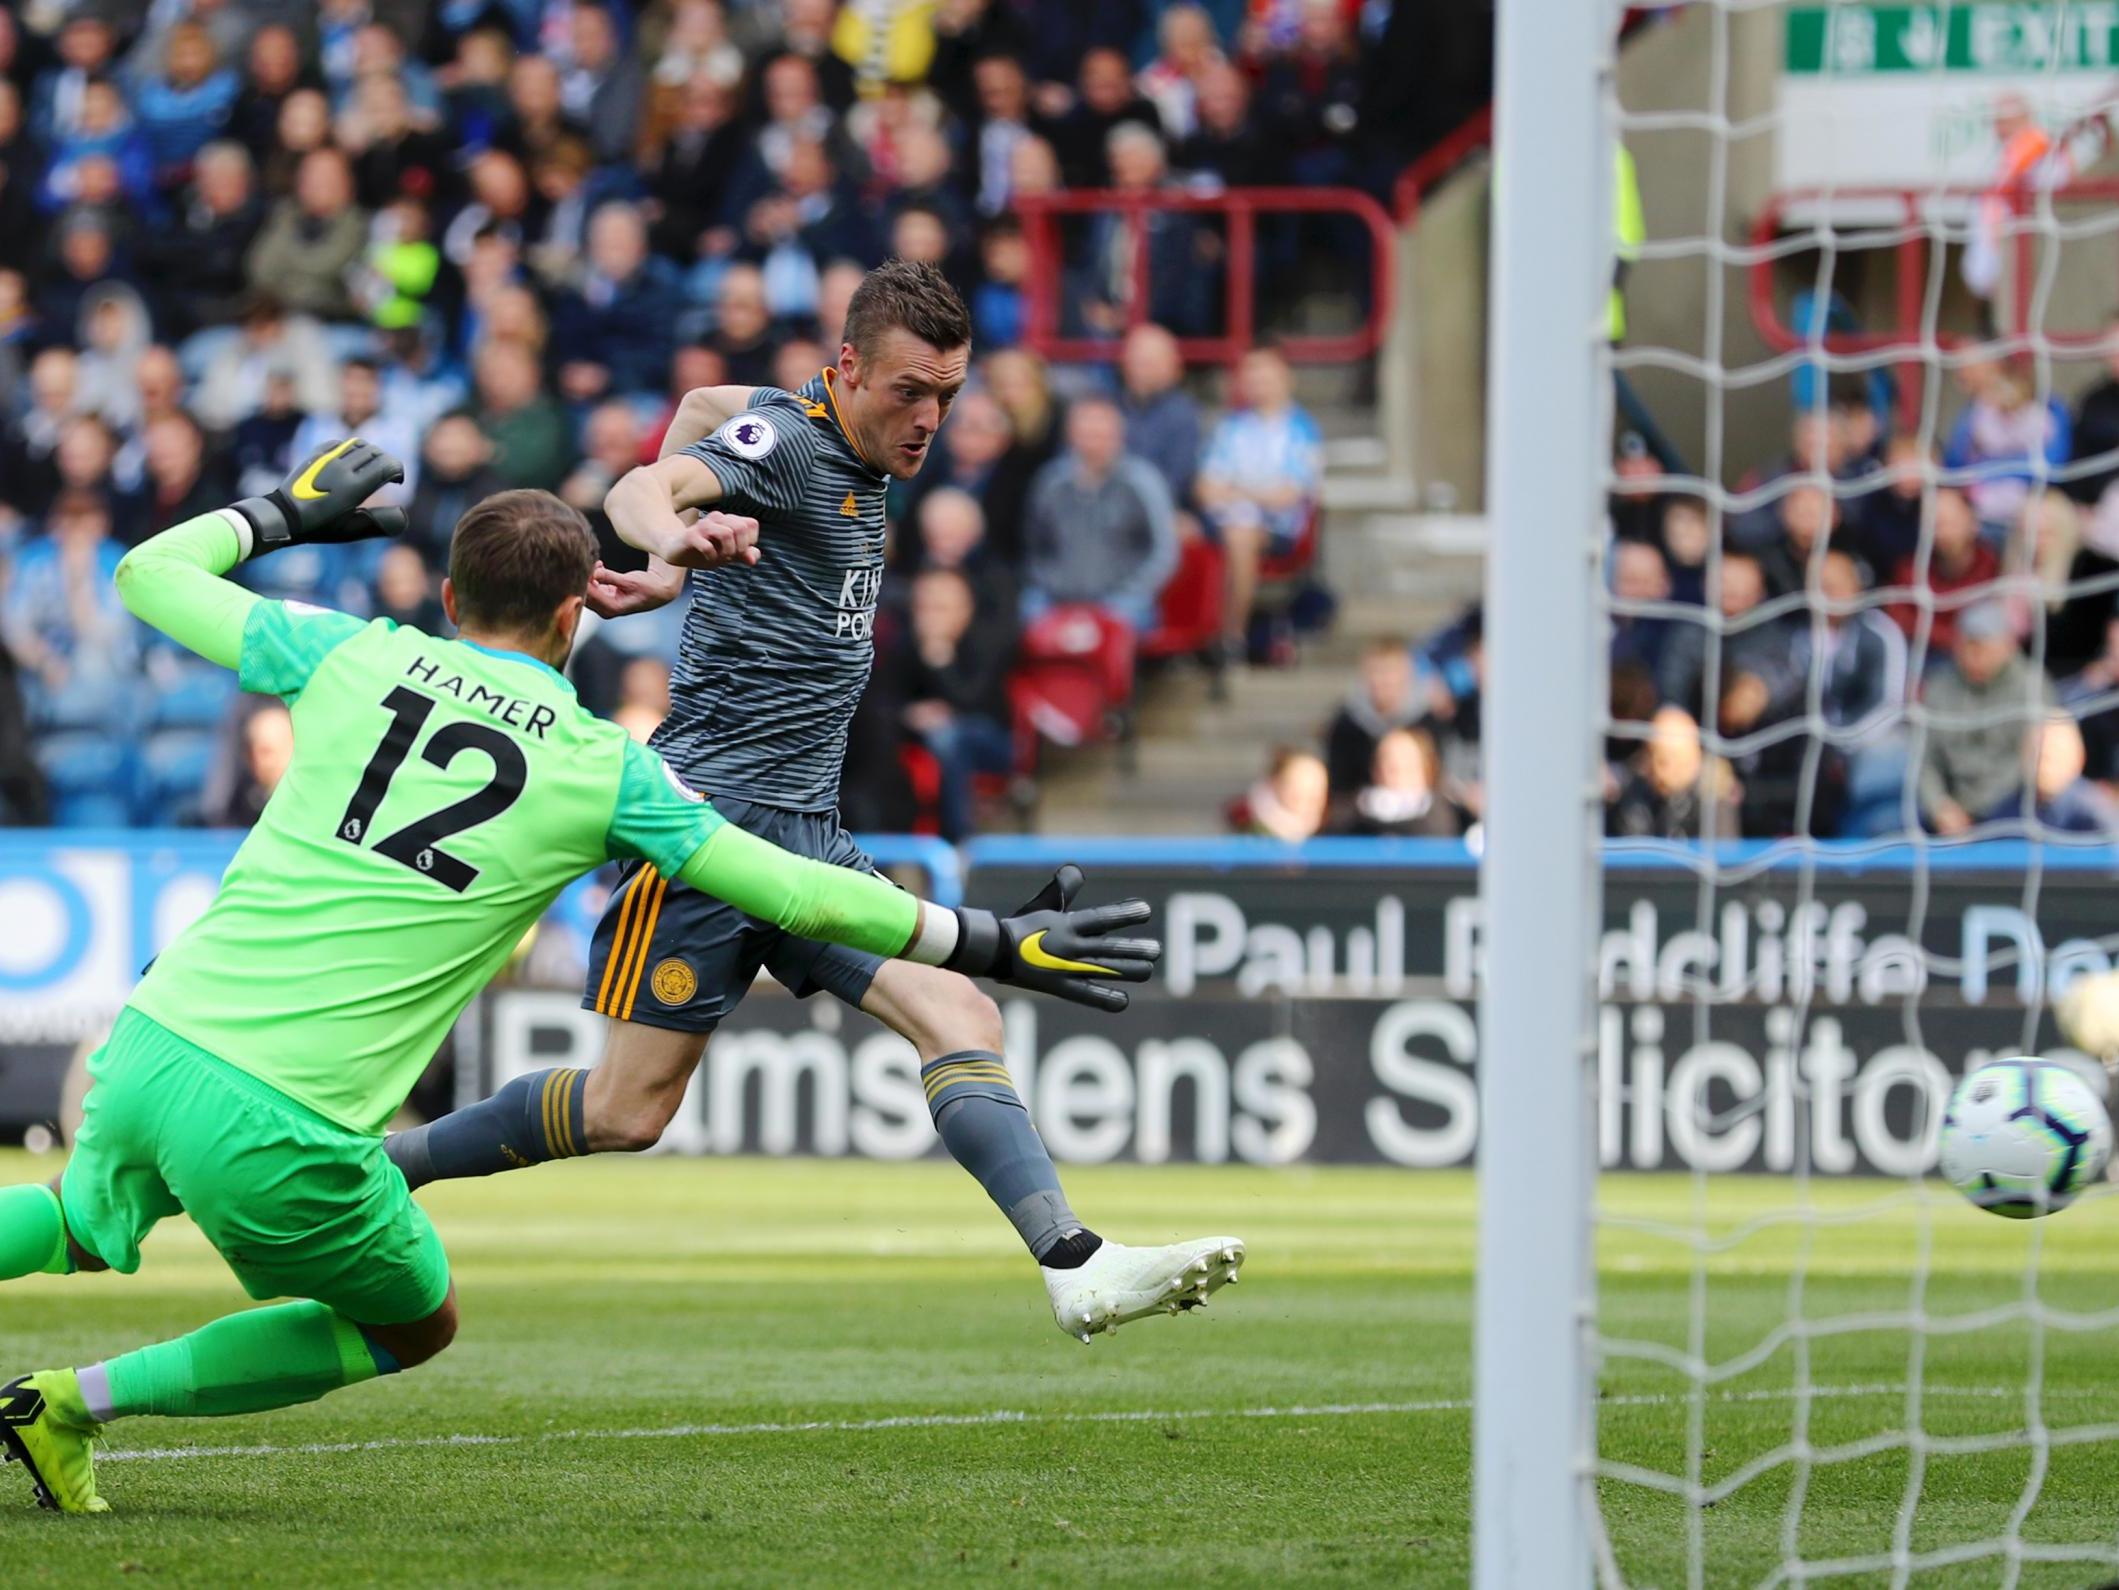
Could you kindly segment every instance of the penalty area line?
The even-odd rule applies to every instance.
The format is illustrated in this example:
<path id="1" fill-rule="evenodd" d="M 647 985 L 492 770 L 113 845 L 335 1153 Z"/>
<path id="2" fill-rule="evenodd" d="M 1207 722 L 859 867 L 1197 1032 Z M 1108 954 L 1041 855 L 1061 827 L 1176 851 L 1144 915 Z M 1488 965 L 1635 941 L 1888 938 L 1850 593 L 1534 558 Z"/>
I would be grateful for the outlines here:
<path id="1" fill-rule="evenodd" d="M 380 1438 L 360 1441 L 149 1448 L 99 1450 L 99 1463 L 326 1455 L 421 1449 L 478 1448 L 568 1442 L 657 1440 L 1022 1425 L 1117 1424 L 1215 1420 L 1333 1418 L 1470 1412 L 1469 1397 L 1425 1400 L 1180 1410 L 1103 1410 L 1077 1413 L 994 1410 L 961 1414 L 911 1414 L 867 1419 L 690 1423 L 651 1427 L 553 1431 L 519 1434 L 458 1434 Z M 1811 1387 L 1812 1401 L 1903 1396 L 1908 1388 L 1902 1383 Z M 2022 1395 L 2022 1387 L 1958 1387 L 1931 1385 L 1922 1387 L 1925 1396 L 1998 1400 Z M 1799 1394 L 1793 1387 L 1710 1393 L 1706 1400 L 1717 1403 L 1793 1401 Z M 1600 1407 L 1675 1407 L 1693 1400 L 1685 1395 L 1635 1394 L 1600 1398 Z"/>

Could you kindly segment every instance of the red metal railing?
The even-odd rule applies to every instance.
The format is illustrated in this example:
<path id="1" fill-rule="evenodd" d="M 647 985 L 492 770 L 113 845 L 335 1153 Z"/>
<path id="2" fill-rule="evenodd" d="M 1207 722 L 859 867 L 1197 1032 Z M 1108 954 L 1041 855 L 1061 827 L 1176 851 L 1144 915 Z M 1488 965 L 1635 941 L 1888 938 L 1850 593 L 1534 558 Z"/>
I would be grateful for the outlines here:
<path id="1" fill-rule="evenodd" d="M 1416 225 L 1417 213 L 1427 193 L 1449 177 L 1474 154 L 1492 146 L 1493 112 L 1490 104 L 1476 112 L 1410 164 L 1393 187 L 1393 210 L 1401 225 Z"/>
<path id="2" fill-rule="evenodd" d="M 1347 362 L 1371 356 L 1380 345 L 1391 317 L 1395 239 L 1390 216 L 1376 200 L 1357 189 L 1258 187 L 1229 189 L 1213 196 L 1166 190 L 1138 193 L 1083 189 L 1020 197 L 1015 202 L 1030 248 L 1030 269 L 1026 287 L 1026 343 L 1045 357 L 1066 361 L 1108 361 L 1119 351 L 1121 338 L 1063 336 L 1059 321 L 1064 255 L 1058 217 L 1116 212 L 1127 221 L 1132 270 L 1124 317 L 1129 328 L 1149 319 L 1150 283 L 1144 221 L 1151 212 L 1223 215 L 1227 223 L 1224 330 L 1221 335 L 1179 338 L 1180 351 L 1188 363 L 1233 363 L 1256 344 L 1256 222 L 1259 214 L 1343 214 L 1361 220 L 1370 234 L 1372 276 L 1369 309 L 1361 328 L 1348 333 L 1283 337 L 1277 344 L 1293 363 Z"/>
<path id="3" fill-rule="evenodd" d="M 1862 332 L 1827 332 L 1818 340 L 1826 352 L 1843 355 L 1903 348 L 1898 365 L 1901 419 L 1914 421 L 1923 381 L 1924 318 L 1929 276 L 1931 234 L 1923 209 L 1939 201 L 1983 202 L 1992 190 L 1970 187 L 1934 188 L 1847 187 L 1790 190 L 1769 196 L 1753 223 L 1751 240 L 1756 251 L 1747 274 L 1751 318 L 1760 337 L 1776 352 L 1793 352 L 1812 347 L 1812 337 L 1782 320 L 1775 292 L 1775 268 L 1780 259 L 1766 249 L 1783 235 L 1786 210 L 1801 203 L 1835 202 L 1862 205 L 1896 204 L 1901 214 L 1896 241 L 1865 252 L 1889 252 L 1895 257 L 1895 325 Z M 2007 317 L 1998 328 L 2004 341 L 2028 331 L 2037 284 L 2036 231 L 2021 224 L 2045 196 L 2027 188 L 2005 195 L 2011 211 L 2005 244 L 2014 252 Z M 2105 179 L 2076 182 L 2054 190 L 2049 197 L 2054 204 L 2119 200 L 2119 181 Z M 2103 328 L 2075 333 L 2040 327 L 2040 341 L 2057 349 L 2090 348 L 2105 341 Z M 1937 329 L 1933 334 L 1939 347 L 1953 348 L 1978 339 L 1975 335 Z"/>

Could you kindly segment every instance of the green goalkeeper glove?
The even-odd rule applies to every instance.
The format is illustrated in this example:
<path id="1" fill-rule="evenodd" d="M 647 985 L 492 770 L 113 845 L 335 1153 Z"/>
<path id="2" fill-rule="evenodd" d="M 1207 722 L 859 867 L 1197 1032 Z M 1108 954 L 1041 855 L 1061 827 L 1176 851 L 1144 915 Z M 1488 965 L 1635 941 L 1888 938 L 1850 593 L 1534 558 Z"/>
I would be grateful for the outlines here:
<path id="1" fill-rule="evenodd" d="M 252 558 L 293 544 L 349 542 L 384 536 L 403 536 L 407 520 L 402 508 L 361 506 L 377 489 L 404 480 L 403 464 L 355 436 L 327 447 L 309 459 L 268 495 L 240 500 L 231 506 L 252 528 Z"/>
<path id="2" fill-rule="evenodd" d="M 1162 952 L 1161 940 L 1112 937 L 1117 930 L 1146 924 L 1153 909 L 1140 898 L 1079 910 L 1072 905 L 1084 881 L 1080 868 L 1064 864 L 1040 893 L 1010 916 L 977 909 L 958 908 L 959 940 L 946 965 L 956 970 L 1030 988 L 1097 1009 L 1118 1013 L 1128 1008 L 1129 994 L 1112 982 L 1146 982 Z"/>

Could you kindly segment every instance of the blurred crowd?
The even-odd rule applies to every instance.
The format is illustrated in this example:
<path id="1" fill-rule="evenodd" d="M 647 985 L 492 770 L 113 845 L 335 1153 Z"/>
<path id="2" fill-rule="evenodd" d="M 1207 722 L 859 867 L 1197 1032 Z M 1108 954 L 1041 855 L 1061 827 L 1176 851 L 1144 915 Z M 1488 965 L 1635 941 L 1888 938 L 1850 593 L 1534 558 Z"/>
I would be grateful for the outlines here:
<path id="1" fill-rule="evenodd" d="M 1678 839 L 2061 833 L 2119 840 L 2119 315 L 2103 337 L 2107 367 L 2071 404 L 2045 396 L 2029 360 L 1961 358 L 1945 421 L 1904 427 L 1887 382 L 1842 376 L 1798 392 L 1784 454 L 1740 481 L 1719 516 L 1704 497 L 1665 488 L 1669 470 L 1638 433 L 1616 436 L 1606 577 L 1611 626 L 1605 829 L 1614 837 Z M 1373 644 L 1319 745 L 1276 748 L 1262 777 L 1227 809 L 1231 827 L 1294 841 L 1324 833 L 1445 837 L 1471 834 L 1482 817 L 1479 744 L 1482 624 L 1476 607 L 1433 636 Z"/>
<path id="2" fill-rule="evenodd" d="M 1609 831 L 1625 836 L 1834 836 L 2054 832 L 2119 838 L 2119 607 L 2119 322 L 2113 323 L 2111 366 L 2071 404 L 2046 395 L 2030 359 L 1966 357 L 1955 366 L 1956 399 L 1939 424 L 1906 427 L 1878 380 L 1838 375 L 1794 409 L 1785 456 L 1746 479 L 1720 525 L 1701 499 L 1661 492 L 1621 439 L 1610 572 L 1614 616 Z"/>
<path id="3" fill-rule="evenodd" d="M 1024 728 L 1006 678 L 1023 629 L 1087 607 L 1128 637 L 1147 634 L 1188 542 L 1213 541 L 1226 589 L 1213 646 L 1241 658 L 1258 643 L 1252 609 L 1261 564 L 1300 541 L 1316 509 L 1319 438 L 1270 349 L 1247 358 L 1218 408 L 1203 405 L 1173 339 L 1219 326 L 1223 237 L 1208 220 L 1157 212 L 1145 229 L 1152 311 L 1111 366 L 1051 369 L 1021 345 L 1030 259 L 1017 201 L 1061 186 L 1201 190 L 1266 182 L 1386 184 L 1400 162 L 1367 103 L 1390 6 L 1380 0 L 1102 0 L 1066 6 L 1002 0 L 37 0 L 0 11 L 0 821 L 102 824 L 247 821 L 286 762 L 286 715 L 142 630 L 115 601 L 109 573 L 124 549 L 159 528 L 270 485 L 319 442 L 356 432 L 403 458 L 410 534 L 399 544 L 286 551 L 241 571 L 259 590 L 439 629 L 438 581 L 452 525 L 468 503 L 501 486 L 545 486 L 583 509 L 621 560 L 599 504 L 616 475 L 655 452 L 681 393 L 720 382 L 797 386 L 836 354 L 846 302 L 863 269 L 889 253 L 936 261 L 964 290 L 977 326 L 975 375 L 924 475 L 893 490 L 895 594 L 854 759 L 881 768 L 853 822 L 902 827 L 908 745 L 932 761 L 940 829 L 966 831 L 979 781 L 1022 771 Z M 644 735 L 660 717 L 680 614 L 670 611 L 590 635 L 576 671 L 583 699 Z M 1062 233 L 1061 329 L 1108 336 L 1126 330 L 1134 260 L 1127 230 L 1096 215 Z M 1260 269 L 1283 305 L 1332 234 L 1262 228 Z"/>

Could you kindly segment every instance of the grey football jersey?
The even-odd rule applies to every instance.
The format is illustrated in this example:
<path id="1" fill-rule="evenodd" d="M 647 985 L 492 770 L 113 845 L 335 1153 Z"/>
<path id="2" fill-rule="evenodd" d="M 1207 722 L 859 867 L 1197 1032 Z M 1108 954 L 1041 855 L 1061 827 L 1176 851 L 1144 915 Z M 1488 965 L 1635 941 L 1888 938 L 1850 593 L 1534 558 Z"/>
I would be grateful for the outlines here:
<path id="1" fill-rule="evenodd" d="M 884 565 L 886 476 L 871 469 L 856 455 L 838 415 L 834 370 L 826 370 L 796 393 L 758 387 L 749 409 L 685 452 L 707 463 L 724 489 L 723 508 L 759 519 L 758 563 L 692 572 L 691 602 L 671 683 L 671 710 L 651 742 L 694 789 L 799 811 L 835 809 L 849 726 L 871 670 L 875 613 Z"/>

